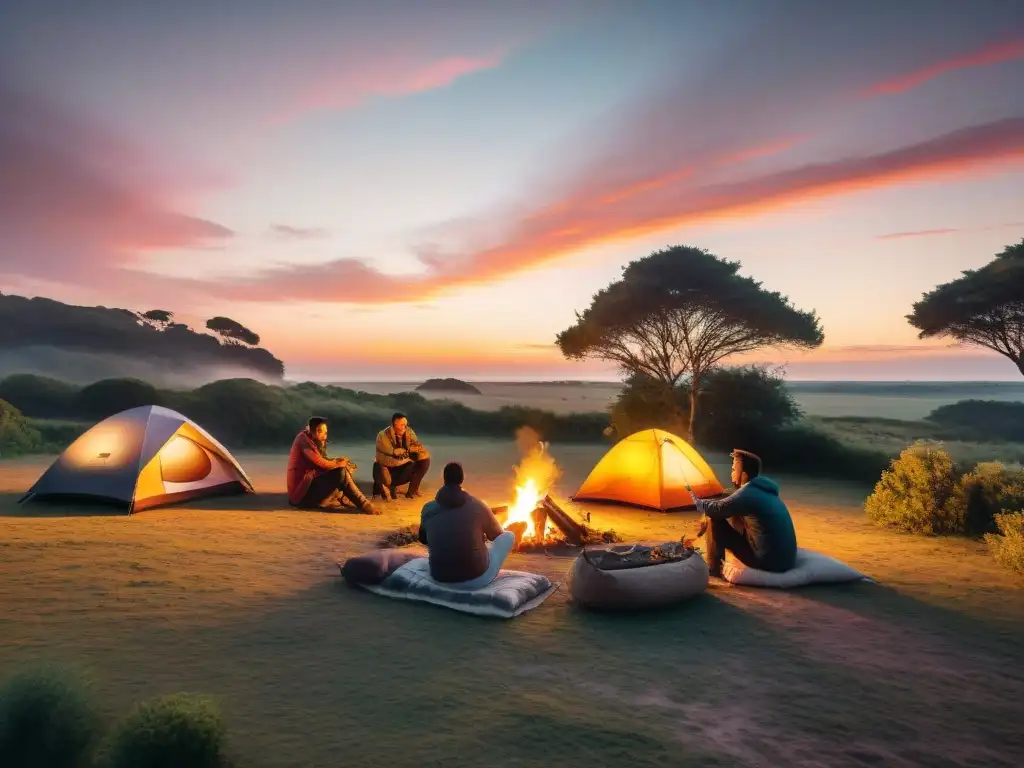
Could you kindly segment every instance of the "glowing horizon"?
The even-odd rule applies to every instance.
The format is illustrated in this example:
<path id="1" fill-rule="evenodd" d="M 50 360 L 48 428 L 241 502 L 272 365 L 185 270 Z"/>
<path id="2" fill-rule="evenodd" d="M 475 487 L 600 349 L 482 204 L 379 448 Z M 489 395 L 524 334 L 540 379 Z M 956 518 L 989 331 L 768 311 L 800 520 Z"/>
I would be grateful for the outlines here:
<path id="1" fill-rule="evenodd" d="M 243 14 L 184 0 L 173 7 L 65 3 L 58 14 L 26 4 L 7 12 L 0 37 L 0 200 L 0 290 L 79 304 L 170 309 L 183 319 L 227 315 L 256 331 L 294 379 L 396 381 L 448 376 L 473 380 L 614 380 L 612 366 L 562 360 L 552 341 L 627 262 L 674 243 L 705 247 L 822 318 L 827 345 L 811 355 L 767 349 L 748 360 L 784 365 L 791 380 L 1019 380 L 1017 368 L 994 353 L 921 342 L 904 317 L 922 293 L 984 263 L 1024 235 L 1024 7 L 987 5 L 966 15 L 936 14 L 924 0 L 784 12 L 768 3 L 742 8 L 650 0 L 564 0 L 543 9 L 455 0 L 437 8 L 400 2 L 251 3 Z"/>

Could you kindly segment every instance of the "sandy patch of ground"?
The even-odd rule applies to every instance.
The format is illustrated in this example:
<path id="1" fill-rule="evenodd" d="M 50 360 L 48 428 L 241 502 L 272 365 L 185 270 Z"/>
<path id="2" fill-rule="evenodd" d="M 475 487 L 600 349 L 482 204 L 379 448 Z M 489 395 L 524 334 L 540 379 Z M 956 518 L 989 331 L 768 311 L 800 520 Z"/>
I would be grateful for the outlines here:
<path id="1" fill-rule="evenodd" d="M 141 697 L 177 690 L 207 691 L 225 703 L 235 752 L 244 766 L 582 765 L 1018 765 L 1024 762 L 1024 676 L 1019 661 L 1024 629 L 1024 585 L 993 565 L 980 543 L 895 535 L 868 526 L 860 510 L 863 488 L 780 477 L 804 545 L 839 557 L 879 579 L 879 584 L 773 593 L 715 585 L 708 594 L 674 610 L 630 618 L 579 613 L 560 590 L 538 610 L 510 622 L 488 621 L 348 590 L 339 584 L 335 562 L 371 547 L 382 534 L 417 520 L 418 505 L 407 500 L 390 505 L 382 518 L 288 510 L 283 494 L 283 456 L 240 455 L 259 494 L 125 516 L 69 516 L 70 509 L 19 508 L 13 503 L 47 465 L 41 460 L 0 462 L 0 674 L 37 658 L 74 662 L 92 670 L 106 711 L 119 712 Z M 603 453 L 600 446 L 554 446 L 565 472 L 555 496 L 576 512 L 590 511 L 594 528 L 612 528 L 630 540 L 664 541 L 693 529 L 694 517 L 590 505 L 586 509 L 564 501 Z M 464 460 L 471 490 L 497 504 L 510 498 L 515 448 L 509 441 L 436 439 L 430 489 L 444 460 Z M 562 578 L 570 558 L 514 555 L 509 566 Z M 352 456 L 366 470 L 372 459 L 363 447 Z M 724 479 L 724 457 L 710 457 Z"/>

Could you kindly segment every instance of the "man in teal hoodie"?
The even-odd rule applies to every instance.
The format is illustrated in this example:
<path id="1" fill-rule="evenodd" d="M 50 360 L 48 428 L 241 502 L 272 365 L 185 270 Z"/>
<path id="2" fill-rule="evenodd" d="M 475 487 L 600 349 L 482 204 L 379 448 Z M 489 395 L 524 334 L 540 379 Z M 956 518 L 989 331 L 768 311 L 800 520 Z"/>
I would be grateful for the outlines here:
<path id="1" fill-rule="evenodd" d="M 761 458 L 749 452 L 737 449 L 732 452 L 733 461 L 731 479 L 737 490 L 727 497 L 720 499 L 694 498 L 696 508 L 705 516 L 699 536 L 703 535 L 705 556 L 712 575 L 720 575 L 725 551 L 730 551 L 741 562 L 749 567 L 772 572 L 784 572 L 794 567 L 797 547 L 795 529 L 788 509 L 779 495 L 779 486 L 769 478 L 761 475 Z"/>

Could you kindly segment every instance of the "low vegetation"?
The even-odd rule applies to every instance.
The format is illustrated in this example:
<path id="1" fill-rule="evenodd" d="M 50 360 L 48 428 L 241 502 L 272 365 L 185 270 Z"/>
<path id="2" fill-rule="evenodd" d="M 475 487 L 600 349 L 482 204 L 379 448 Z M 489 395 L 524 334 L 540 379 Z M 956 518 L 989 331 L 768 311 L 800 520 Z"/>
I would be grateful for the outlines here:
<path id="1" fill-rule="evenodd" d="M 69 669 L 48 664 L 20 671 L 8 679 L 0 688 L 0 764 L 6 768 L 219 768 L 228 768 L 232 764 L 226 753 L 226 728 L 216 703 L 206 697 L 179 693 L 144 701 L 108 730 L 86 677 Z"/>
<path id="2" fill-rule="evenodd" d="M 694 426 L 696 444 L 705 449 L 725 451 L 740 447 L 764 456 L 772 470 L 872 482 L 889 463 L 890 455 L 878 450 L 845 444 L 805 419 L 778 372 L 763 366 L 720 367 L 706 376 L 699 397 L 702 411 Z M 645 376 L 634 376 L 629 379 L 612 411 L 614 433 L 624 436 L 641 429 L 657 427 L 676 433 L 684 432 L 689 423 L 689 382 L 668 389 L 661 382 Z"/>
<path id="3" fill-rule="evenodd" d="M 998 533 L 985 534 L 985 539 L 995 560 L 1003 567 L 1024 576 L 1024 513 L 1020 512 L 998 514 L 994 517 Z"/>
<path id="4" fill-rule="evenodd" d="M 1002 566 L 1019 573 L 1024 573 L 1024 503 L 1024 468 L 1005 466 L 997 462 L 985 462 L 965 470 L 941 446 L 918 443 L 905 449 L 884 473 L 865 503 L 865 513 L 874 523 L 910 533 L 975 536 L 983 535 L 996 561 Z"/>
<path id="5" fill-rule="evenodd" d="M 8 679 L 0 689 L 0 764 L 6 768 L 75 768 L 86 764 L 101 736 L 102 723 L 93 700 L 89 684 L 83 676 L 69 670 L 51 666 L 39 666 L 19 671 Z"/>
<path id="6" fill-rule="evenodd" d="M 9 403 L 0 398 L 0 458 L 20 455 L 41 450 L 44 446 L 44 441 L 40 431 L 33 426 L 23 415 L 20 411 Z"/>
<path id="7" fill-rule="evenodd" d="M 311 414 L 323 415 L 331 421 L 335 440 L 372 439 L 396 411 L 405 412 L 420 433 L 512 438 L 516 429 L 527 424 L 550 440 L 561 442 L 600 441 L 609 418 L 603 413 L 557 415 L 537 409 L 507 406 L 496 411 L 478 411 L 448 400 L 430 400 L 410 391 L 381 396 L 344 388 L 307 383 L 291 386 L 266 385 L 250 379 L 225 379 L 189 391 L 161 389 L 135 379 L 106 379 L 78 389 L 47 378 L 21 374 L 0 381 L 0 397 L 10 396 L 12 405 L 35 420 L 28 426 L 44 436 L 42 450 L 65 446 L 93 423 L 130 407 L 148 404 L 162 405 L 187 415 L 232 448 L 280 448 L 287 445 Z"/>

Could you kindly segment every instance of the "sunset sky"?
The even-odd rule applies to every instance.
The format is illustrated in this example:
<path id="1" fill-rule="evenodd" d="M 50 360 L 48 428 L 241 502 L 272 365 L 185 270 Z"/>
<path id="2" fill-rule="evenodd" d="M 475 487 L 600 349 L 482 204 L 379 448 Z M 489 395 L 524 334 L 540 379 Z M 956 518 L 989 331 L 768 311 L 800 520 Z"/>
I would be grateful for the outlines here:
<path id="1" fill-rule="evenodd" d="M 919 295 L 1024 238 L 1024 3 L 1019 0 L 892 0 L 840 3 L 797 0 L 488 2 L 198 0 L 8 0 L 0 5 L 0 290 L 83 304 L 169 309 L 188 322 L 225 314 L 256 330 L 293 377 L 338 380 L 412 380 L 438 374 L 485 380 L 611 378 L 610 366 L 563 361 L 552 341 L 628 261 L 672 243 L 706 247 L 822 318 L 827 346 L 811 354 L 769 350 L 754 359 L 784 364 L 793 379 L 1020 379 L 1015 366 L 998 355 L 919 342 L 904 318 Z"/>

